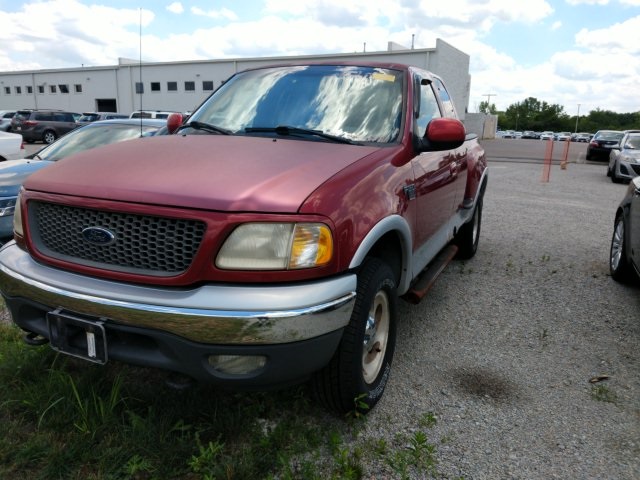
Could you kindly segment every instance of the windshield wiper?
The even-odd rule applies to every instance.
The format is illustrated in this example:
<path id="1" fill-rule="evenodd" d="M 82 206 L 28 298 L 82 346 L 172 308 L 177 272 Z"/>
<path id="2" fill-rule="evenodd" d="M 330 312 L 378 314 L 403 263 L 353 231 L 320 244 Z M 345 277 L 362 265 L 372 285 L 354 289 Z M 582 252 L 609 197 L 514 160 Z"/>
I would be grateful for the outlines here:
<path id="1" fill-rule="evenodd" d="M 196 130 L 202 130 L 214 133 L 219 133 L 225 135 L 231 135 L 233 132 L 224 128 L 211 124 L 205 122 L 195 121 L 191 121 L 181 126 L 177 129 L 179 131 L 186 128 L 192 128 Z"/>
<path id="2" fill-rule="evenodd" d="M 309 135 L 316 136 L 333 141 L 334 142 L 355 145 L 361 145 L 361 143 L 339 136 L 326 133 L 320 130 L 309 129 L 284 125 L 280 125 L 276 127 L 248 127 L 243 130 L 247 133 L 275 133 L 282 136 L 293 135 Z"/>

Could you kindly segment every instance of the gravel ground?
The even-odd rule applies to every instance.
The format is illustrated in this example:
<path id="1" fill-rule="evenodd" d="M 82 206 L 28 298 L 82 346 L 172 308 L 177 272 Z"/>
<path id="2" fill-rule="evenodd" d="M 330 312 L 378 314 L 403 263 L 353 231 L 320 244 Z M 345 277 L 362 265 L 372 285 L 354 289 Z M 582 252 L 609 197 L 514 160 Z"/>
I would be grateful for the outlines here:
<path id="1" fill-rule="evenodd" d="M 419 420 L 432 411 L 438 424 L 426 430 L 430 443 L 436 444 L 436 478 L 479 479 L 640 479 L 640 288 L 620 285 L 608 276 L 608 254 L 615 210 L 627 186 L 611 184 L 602 165 L 570 164 L 565 171 L 554 165 L 549 183 L 543 183 L 541 164 L 491 162 L 479 251 L 471 261 L 451 263 L 428 296 L 417 308 L 400 301 L 399 333 L 392 376 L 382 400 L 370 414 L 359 442 L 384 438 L 390 445 L 400 436 L 406 438 L 421 428 Z M 367 478 L 394 478 L 389 468 L 379 464 L 367 471 Z M 589 383 L 595 376 L 608 376 L 605 381 Z M 595 399 L 594 391 L 597 387 L 606 399 Z"/>

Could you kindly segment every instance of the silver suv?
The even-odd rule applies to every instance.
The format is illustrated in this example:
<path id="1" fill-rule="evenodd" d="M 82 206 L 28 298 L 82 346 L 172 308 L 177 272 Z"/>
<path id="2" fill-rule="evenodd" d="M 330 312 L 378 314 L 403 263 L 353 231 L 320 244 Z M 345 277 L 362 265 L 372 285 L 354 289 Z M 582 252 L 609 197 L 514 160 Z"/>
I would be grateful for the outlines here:
<path id="1" fill-rule="evenodd" d="M 38 141 L 42 141 L 48 144 L 52 143 L 59 137 L 74 129 L 78 126 L 75 120 L 81 116 L 75 113 L 57 110 L 18 110 L 14 116 L 11 123 L 11 131 L 17 133 L 21 134 L 25 142 L 30 143 Z"/>

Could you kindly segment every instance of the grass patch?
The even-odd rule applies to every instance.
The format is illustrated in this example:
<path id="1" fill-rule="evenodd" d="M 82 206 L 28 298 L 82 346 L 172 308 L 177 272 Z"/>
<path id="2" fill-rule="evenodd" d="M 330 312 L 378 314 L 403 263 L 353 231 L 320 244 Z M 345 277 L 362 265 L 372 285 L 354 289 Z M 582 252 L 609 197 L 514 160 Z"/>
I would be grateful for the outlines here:
<path id="1" fill-rule="evenodd" d="M 615 392 L 605 385 L 593 385 L 591 391 L 591 396 L 594 400 L 609 403 L 617 403 L 617 396 Z"/>
<path id="2" fill-rule="evenodd" d="M 12 325 L 0 324 L 0 423 L 0 477 L 4 480 L 43 479 L 134 479 L 138 480 L 171 479 L 363 479 L 375 474 L 372 465 L 385 465 L 403 478 L 409 471 L 431 473 L 435 464 L 434 452 L 424 436 L 417 435 L 395 442 L 392 448 L 382 440 L 372 448 L 370 439 L 359 438 L 358 432 L 367 420 L 363 416 L 342 417 L 331 415 L 311 401 L 306 386 L 299 386 L 272 392 L 227 392 L 201 384 L 182 391 L 167 387 L 165 372 L 133 367 L 115 362 L 99 366 L 56 353 L 47 346 L 33 347 L 24 344 L 21 331 Z M 418 421 L 426 429 L 435 423 L 435 416 L 429 413 Z"/>

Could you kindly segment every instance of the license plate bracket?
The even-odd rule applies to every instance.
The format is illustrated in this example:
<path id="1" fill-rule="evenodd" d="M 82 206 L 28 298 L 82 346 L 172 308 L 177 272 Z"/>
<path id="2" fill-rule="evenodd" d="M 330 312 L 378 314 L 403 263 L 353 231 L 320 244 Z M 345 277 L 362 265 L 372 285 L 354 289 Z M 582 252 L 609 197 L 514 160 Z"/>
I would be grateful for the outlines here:
<path id="1" fill-rule="evenodd" d="M 106 334 L 103 320 L 86 318 L 58 309 L 47 313 L 47 319 L 49 334 L 49 340 L 51 348 L 62 353 L 86 360 L 94 363 L 105 364 L 108 359 Z"/>

